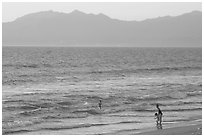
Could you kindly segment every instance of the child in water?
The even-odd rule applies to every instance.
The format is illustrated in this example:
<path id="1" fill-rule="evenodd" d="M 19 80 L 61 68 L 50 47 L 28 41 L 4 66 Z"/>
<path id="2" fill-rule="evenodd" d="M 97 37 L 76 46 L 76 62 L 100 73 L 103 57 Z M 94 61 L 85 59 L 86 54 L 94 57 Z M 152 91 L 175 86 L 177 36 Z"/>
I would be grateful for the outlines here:
<path id="1" fill-rule="evenodd" d="M 157 113 L 155 113 L 156 124 L 157 123 L 158 125 L 159 118 Z"/>
<path id="2" fill-rule="evenodd" d="M 102 102 L 100 98 L 99 105 L 99 109 L 103 108 L 102 107 Z"/>

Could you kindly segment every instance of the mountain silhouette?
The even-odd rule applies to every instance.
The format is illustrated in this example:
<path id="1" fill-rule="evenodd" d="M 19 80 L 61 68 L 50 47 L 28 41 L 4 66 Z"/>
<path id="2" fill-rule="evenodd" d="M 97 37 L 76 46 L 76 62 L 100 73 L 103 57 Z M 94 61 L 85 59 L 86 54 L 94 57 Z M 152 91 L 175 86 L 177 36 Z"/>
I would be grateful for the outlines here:
<path id="1" fill-rule="evenodd" d="M 46 44 L 69 45 L 81 45 L 85 44 L 98 45 L 115 45 L 119 44 L 123 45 L 140 46 L 146 46 L 144 45 L 153 46 L 201 46 L 202 40 L 202 12 L 198 11 L 195 11 L 178 16 L 171 17 L 173 16 L 160 17 L 152 19 L 148 19 L 143 21 L 124 21 L 116 19 L 113 19 L 101 13 L 96 15 L 97 14 L 87 14 L 77 10 L 72 11 L 74 12 L 69 13 L 65 13 L 50 11 L 46 11 L 35 13 L 29 14 L 21 17 L 12 22 L 2 23 L 2 36 L 3 44 Z"/>

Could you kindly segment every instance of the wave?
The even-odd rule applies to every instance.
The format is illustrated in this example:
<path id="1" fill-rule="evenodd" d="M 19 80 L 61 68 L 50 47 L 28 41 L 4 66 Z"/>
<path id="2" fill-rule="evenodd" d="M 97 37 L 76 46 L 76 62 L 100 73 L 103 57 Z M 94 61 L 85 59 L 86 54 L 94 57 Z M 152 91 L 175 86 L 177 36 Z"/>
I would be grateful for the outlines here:
<path id="1" fill-rule="evenodd" d="M 174 120 L 163 120 L 164 123 L 176 123 L 188 121 L 193 121 L 190 119 L 176 119 Z"/>
<path id="2" fill-rule="evenodd" d="M 22 106 L 11 106 L 3 107 L 3 109 L 14 111 L 17 110 L 34 110 L 38 108 L 35 106 L 24 105 Z"/>
<path id="3" fill-rule="evenodd" d="M 191 91 L 193 92 L 188 92 L 187 95 L 190 96 L 200 96 L 201 95 L 202 97 L 202 91 Z"/>
<path id="4" fill-rule="evenodd" d="M 150 68 L 145 68 L 131 69 L 115 70 L 107 70 L 93 71 L 88 73 L 95 74 L 100 74 L 109 73 L 107 74 L 114 73 L 112 74 L 116 73 L 120 73 L 121 75 L 125 73 L 133 73 L 146 72 L 165 71 L 175 71 L 179 70 L 177 71 L 182 70 L 202 70 L 202 67 L 196 66 L 188 66 L 184 67 L 166 67 Z"/>
<path id="5" fill-rule="evenodd" d="M 5 84 L 12 85 L 10 84 L 15 85 L 18 83 L 22 83 L 31 82 L 31 83 L 36 82 L 31 79 L 10 79 L 8 80 L 3 80 L 2 82 L 3 86 Z"/>
<path id="6" fill-rule="evenodd" d="M 56 103 L 63 106 L 68 106 L 74 104 L 71 102 L 67 101 L 64 101 Z"/>
<path id="7" fill-rule="evenodd" d="M 198 101 L 183 101 L 178 99 L 184 99 L 187 97 L 198 96 L 202 95 L 202 91 L 196 91 L 187 93 L 180 92 L 178 95 L 177 92 L 163 96 L 157 96 L 135 97 L 125 97 L 111 96 L 107 98 L 104 98 L 105 102 L 109 102 L 107 107 L 105 104 L 105 110 L 93 109 L 93 102 L 88 105 L 84 106 L 83 100 L 81 103 L 76 100 L 81 100 L 85 99 L 86 100 L 92 101 L 94 102 L 100 98 L 97 96 L 78 96 L 72 95 L 74 96 L 67 96 L 75 100 L 73 101 L 61 100 L 47 99 L 42 99 L 38 101 L 33 101 L 33 102 L 20 99 L 14 100 L 3 100 L 3 104 L 7 104 L 10 106 L 4 106 L 3 109 L 4 110 L 14 111 L 23 110 L 21 114 L 24 115 L 30 115 L 34 114 L 34 112 L 40 108 L 44 110 L 45 109 L 49 109 L 49 110 L 53 109 L 55 111 L 64 111 L 62 112 L 69 110 L 69 113 L 78 114 L 82 113 L 86 113 L 91 115 L 108 114 L 121 112 L 126 111 L 130 108 L 129 104 L 136 104 L 134 103 L 138 104 L 135 106 L 137 110 L 141 109 L 141 111 L 145 108 L 151 107 L 156 105 L 155 101 L 169 100 L 173 100 L 168 103 L 168 101 L 162 104 L 162 103 L 159 105 L 164 106 L 188 105 L 197 104 L 202 104 L 202 102 Z M 37 95 L 38 96 L 45 96 L 50 95 L 52 96 L 56 94 L 60 94 L 62 93 L 46 92 L 30 92 L 28 93 L 23 94 L 19 94 L 13 95 L 18 97 L 29 96 Z M 118 99 L 119 97 L 120 104 L 116 103 Z M 147 101 L 152 101 L 155 103 L 151 103 Z M 8 104 L 12 103 L 12 105 Z M 122 108 L 120 107 L 122 104 Z M 18 104 L 13 104 L 16 103 Z"/>
<path id="8" fill-rule="evenodd" d="M 42 128 L 39 130 L 62 130 L 73 129 L 82 128 L 93 127 L 100 126 L 115 125 L 121 124 L 136 123 L 142 123 L 139 121 L 120 121 L 122 122 L 108 123 L 93 123 L 89 124 L 91 123 L 86 123 L 72 126 L 68 126 L 54 127 Z"/>
<path id="9" fill-rule="evenodd" d="M 164 110 L 165 111 L 178 111 L 176 112 L 181 111 L 193 111 L 202 110 L 202 108 L 193 108 L 189 109 L 176 109 Z"/>
<path id="10" fill-rule="evenodd" d="M 55 127 L 43 128 L 40 130 L 65 130 L 70 129 L 83 128 L 95 126 L 99 126 L 110 125 L 108 124 L 78 124 L 80 125 L 71 126 L 67 126 Z"/>
<path id="11" fill-rule="evenodd" d="M 158 100 L 165 100 L 178 99 L 182 99 L 193 96 L 199 96 L 203 94 L 199 91 L 189 92 L 185 93 L 187 92 L 175 92 L 177 91 L 173 92 L 163 96 L 155 96 L 139 97 L 127 97 L 125 104 L 131 104 L 132 102 L 136 103 L 135 102 L 145 101 L 145 100 L 149 101 Z"/>
<path id="12" fill-rule="evenodd" d="M 98 109 L 86 109 L 76 110 L 71 113 L 77 113 L 75 114 L 80 113 L 86 113 L 92 115 L 108 114 L 116 113 L 125 111 L 127 108 L 117 108 L 119 109 L 112 107 L 114 108 L 108 108 L 100 110 Z"/>
<path id="13" fill-rule="evenodd" d="M 36 108 L 38 109 L 34 109 L 29 111 L 23 111 L 18 114 L 26 116 L 31 116 L 33 114 L 39 111 L 41 111 L 42 108 Z"/>
<path id="14" fill-rule="evenodd" d="M 2 66 L 5 67 L 16 67 L 17 69 L 22 68 L 39 68 L 39 65 L 35 64 L 6 64 Z"/>
<path id="15" fill-rule="evenodd" d="M 116 123 L 117 124 L 122 124 L 135 123 L 143 123 L 140 121 L 124 121 Z"/>
<path id="16" fill-rule="evenodd" d="M 202 102 L 189 102 L 181 101 L 177 101 L 179 102 L 170 103 L 160 104 L 160 106 L 172 106 L 185 105 L 199 104 L 202 104 Z M 150 103 L 150 105 L 155 106 L 156 106 L 157 103 Z"/>
<path id="17" fill-rule="evenodd" d="M 80 110 L 77 110 L 72 113 L 86 113 L 94 115 L 101 114 L 105 113 L 104 112 L 96 109 L 87 109 L 83 110 L 84 109 Z"/>
<path id="18" fill-rule="evenodd" d="M 24 102 L 24 100 L 20 99 L 18 100 L 2 100 L 3 105 L 4 104 L 9 103 L 17 103 Z"/>
<path id="19" fill-rule="evenodd" d="M 27 130 L 21 129 L 23 130 L 17 130 L 11 131 L 13 130 L 9 131 L 2 131 L 2 134 L 5 135 L 18 133 L 31 132 L 33 130 Z"/>
<path id="20" fill-rule="evenodd" d="M 114 125 L 122 124 L 135 123 L 142 123 L 139 121 L 120 121 L 122 122 L 108 123 L 90 123 L 92 124 L 87 123 L 71 126 L 65 126 L 51 127 L 47 127 L 34 130 L 21 130 L 23 129 L 12 131 L 13 130 L 7 131 L 3 131 L 3 133 L 4 135 L 9 134 L 21 133 L 28 132 L 38 131 L 45 130 L 52 130 L 50 131 L 63 130 L 73 129 L 82 128 L 86 128 L 99 126 Z"/>
<path id="21" fill-rule="evenodd" d="M 187 108 L 181 109 L 183 108 L 180 108 L 176 109 L 164 109 L 161 111 L 166 112 L 173 112 L 171 111 L 178 112 L 189 111 L 193 111 L 202 110 L 202 108 L 193 108 L 185 109 Z M 151 109 L 152 110 L 148 109 L 139 109 L 135 108 L 131 110 L 138 112 L 136 111 L 141 112 L 155 112 L 155 110 Z"/>
<path id="22" fill-rule="evenodd" d="M 45 120 L 50 119 L 65 119 L 78 118 L 85 118 L 89 115 L 85 114 L 78 115 L 80 114 L 76 115 L 77 114 L 73 115 L 68 114 L 63 116 L 61 115 L 50 115 L 44 116 L 41 118 Z"/>
<path id="23" fill-rule="evenodd" d="M 126 104 L 131 104 L 133 101 L 133 103 L 137 102 L 146 101 L 161 100 L 174 99 L 175 99 L 175 98 L 168 95 L 164 96 L 156 96 L 142 97 L 127 97 L 127 99 L 125 103 Z"/>
<path id="24" fill-rule="evenodd" d="M 30 92 L 26 92 L 18 94 L 12 95 L 15 96 L 29 96 L 40 95 L 38 96 L 45 95 L 57 95 L 62 94 L 64 93 L 52 92 L 42 92 L 44 89 L 37 89 L 35 90 Z M 45 90 L 46 90 L 47 89 L 45 89 Z"/>
<path id="25" fill-rule="evenodd" d="M 43 128 L 34 130 L 26 130 L 22 129 L 18 130 L 13 130 L 3 131 L 4 136 L 5 135 L 18 133 L 31 132 L 35 131 L 48 130 L 56 130 L 54 131 L 59 130 L 65 130 L 69 129 L 82 128 L 90 127 L 95 126 L 99 126 L 108 125 L 110 124 L 102 124 L 98 123 L 100 124 L 83 124 L 72 126 L 68 126 L 54 127 Z"/>
<path id="26" fill-rule="evenodd" d="M 1 66 L 6 68 L 9 67 L 14 67 L 18 69 L 23 68 L 36 68 L 45 67 L 49 68 L 54 66 L 51 65 L 46 63 L 40 64 L 35 64 L 29 63 L 25 64 L 5 64 Z"/>

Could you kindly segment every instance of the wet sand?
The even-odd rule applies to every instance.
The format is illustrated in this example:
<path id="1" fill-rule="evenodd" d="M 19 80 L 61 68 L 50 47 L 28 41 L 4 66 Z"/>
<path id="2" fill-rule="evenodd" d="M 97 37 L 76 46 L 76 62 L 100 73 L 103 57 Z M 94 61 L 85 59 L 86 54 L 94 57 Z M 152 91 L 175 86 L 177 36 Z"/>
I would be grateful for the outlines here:
<path id="1" fill-rule="evenodd" d="M 108 133 L 100 134 L 95 134 L 98 135 L 202 135 L 202 124 L 197 124 L 195 125 L 184 126 L 176 127 L 168 127 L 161 129 L 146 129 L 142 131 L 140 131 L 137 129 L 124 130 L 117 132 Z M 19 134 L 24 135 L 22 134 L 33 135 L 72 135 L 66 130 L 59 130 L 61 131 L 56 130 L 51 132 L 44 130 L 45 131 L 35 132 L 31 132 L 21 133 L 23 132 L 13 133 L 14 134 Z M 87 133 L 89 132 L 86 132 L 87 136 L 88 134 L 91 135 L 92 133 L 93 132 Z M 73 135 L 77 135 L 76 131 Z"/>
<path id="2" fill-rule="evenodd" d="M 185 126 L 181 127 L 177 127 L 162 129 L 157 129 L 159 130 L 150 131 L 137 134 L 140 135 L 202 135 L 202 124 L 198 124 L 198 125 Z"/>

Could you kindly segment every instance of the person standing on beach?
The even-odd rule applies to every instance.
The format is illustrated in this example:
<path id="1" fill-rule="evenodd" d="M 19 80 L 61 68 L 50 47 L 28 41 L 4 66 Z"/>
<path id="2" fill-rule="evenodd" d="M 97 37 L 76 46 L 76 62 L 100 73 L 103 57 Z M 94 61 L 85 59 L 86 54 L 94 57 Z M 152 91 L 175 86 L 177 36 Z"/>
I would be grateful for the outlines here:
<path id="1" fill-rule="evenodd" d="M 159 104 L 157 104 L 156 107 L 158 110 L 158 114 L 157 112 L 159 124 L 161 124 L 162 120 L 162 116 L 163 114 L 160 108 L 159 109 Z"/>
<path id="2" fill-rule="evenodd" d="M 100 98 L 99 105 L 100 111 L 102 107 L 102 102 Z"/>

